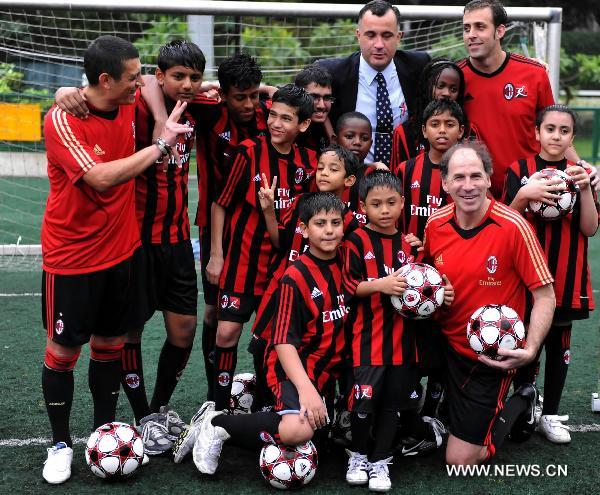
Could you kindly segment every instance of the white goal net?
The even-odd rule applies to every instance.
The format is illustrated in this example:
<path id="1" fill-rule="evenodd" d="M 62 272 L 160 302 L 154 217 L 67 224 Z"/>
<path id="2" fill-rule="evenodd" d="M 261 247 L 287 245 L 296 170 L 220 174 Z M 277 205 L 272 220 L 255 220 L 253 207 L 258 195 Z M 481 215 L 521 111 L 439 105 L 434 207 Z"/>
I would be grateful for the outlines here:
<path id="1" fill-rule="evenodd" d="M 45 170 L 44 143 L 40 131 L 40 122 L 52 102 L 54 91 L 61 86 L 78 86 L 82 84 L 82 57 L 88 44 L 100 35 L 113 34 L 129 39 L 138 47 L 146 71 L 153 70 L 155 57 L 161 45 L 175 38 L 191 38 L 206 52 L 208 64 L 205 78 L 214 78 L 220 61 L 242 49 L 256 57 L 263 68 L 265 82 L 275 84 L 290 82 L 301 67 L 317 59 L 350 54 L 357 49 L 355 34 L 358 5 L 269 3 L 245 2 L 165 2 L 162 6 L 134 0 L 119 3 L 86 1 L 56 2 L 20 2 L 0 0 L 0 156 L 0 270 L 40 269 L 39 235 L 48 186 Z M 399 7 L 404 18 L 402 48 L 414 50 L 426 50 L 433 56 L 445 55 L 457 59 L 464 57 L 460 8 L 420 6 L 421 17 L 413 8 Z M 546 22 L 534 22 L 539 16 L 516 15 L 508 27 L 505 45 L 508 50 L 546 59 Z M 190 201 L 195 201 L 194 191 L 190 191 Z M 190 204 L 190 212 L 195 212 L 195 204 Z"/>

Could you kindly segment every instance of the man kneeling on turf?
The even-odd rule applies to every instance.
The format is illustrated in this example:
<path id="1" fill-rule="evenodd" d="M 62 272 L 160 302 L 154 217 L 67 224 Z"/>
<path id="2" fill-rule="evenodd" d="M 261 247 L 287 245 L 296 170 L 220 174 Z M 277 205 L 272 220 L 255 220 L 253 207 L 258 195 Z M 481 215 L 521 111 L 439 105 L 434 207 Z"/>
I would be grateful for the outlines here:
<path id="1" fill-rule="evenodd" d="M 298 258 L 285 272 L 279 286 L 273 332 L 264 358 L 268 384 L 275 397 L 274 411 L 256 413 L 249 415 L 223 415 L 222 411 L 215 411 L 213 402 L 206 402 L 199 413 L 204 416 L 201 422 L 200 432 L 193 449 L 193 460 L 202 473 L 213 474 L 217 468 L 223 442 L 229 439 L 242 446 L 259 447 L 266 441 L 277 442 L 289 445 L 298 445 L 311 439 L 315 431 L 329 423 L 323 395 L 332 388 L 340 364 L 344 341 L 343 323 L 347 312 L 342 294 L 341 263 L 338 247 L 343 235 L 343 221 L 344 203 L 331 193 L 317 193 L 304 200 L 300 207 L 301 228 L 310 245 L 309 250 Z"/>

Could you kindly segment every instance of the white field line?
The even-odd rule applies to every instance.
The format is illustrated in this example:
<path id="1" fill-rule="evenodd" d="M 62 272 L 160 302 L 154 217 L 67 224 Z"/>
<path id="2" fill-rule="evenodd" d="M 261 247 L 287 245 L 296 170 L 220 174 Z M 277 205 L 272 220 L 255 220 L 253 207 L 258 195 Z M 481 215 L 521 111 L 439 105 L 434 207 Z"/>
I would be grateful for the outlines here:
<path id="1" fill-rule="evenodd" d="M 37 437 L 36 438 L 16 439 L 0 439 L 0 448 L 5 447 L 10 447 L 43 446 L 49 446 L 51 443 L 51 438 Z M 583 433 L 596 432 L 600 432 L 600 424 L 593 423 L 591 424 L 569 425 L 571 432 Z M 87 438 L 73 438 L 73 444 L 86 444 Z"/>
<path id="2" fill-rule="evenodd" d="M 42 293 L 30 292 L 25 292 L 23 293 L 0 293 L 0 298 L 3 297 L 41 297 Z M 198 292 L 199 296 L 205 294 L 201 291 Z"/>
<path id="3" fill-rule="evenodd" d="M 41 293 L 26 292 L 24 293 L 0 293 L 0 297 L 41 297 Z"/>

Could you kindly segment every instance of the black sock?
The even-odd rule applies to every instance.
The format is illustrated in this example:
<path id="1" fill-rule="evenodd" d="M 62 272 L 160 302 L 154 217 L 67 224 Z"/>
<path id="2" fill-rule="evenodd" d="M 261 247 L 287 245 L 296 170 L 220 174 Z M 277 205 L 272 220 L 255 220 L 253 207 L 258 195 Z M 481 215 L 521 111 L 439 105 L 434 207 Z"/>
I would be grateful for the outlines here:
<path id="1" fill-rule="evenodd" d="M 371 438 L 372 414 L 368 414 L 352 412 L 351 415 L 352 449 L 353 451 L 367 456 L 370 450 Z"/>
<path id="2" fill-rule="evenodd" d="M 254 449 L 262 447 L 265 442 L 279 443 L 279 424 L 281 420 L 281 416 L 274 412 L 259 412 L 247 415 L 221 415 L 214 417 L 211 424 L 224 428 L 231 437 L 231 442 L 239 446 L 247 448 Z"/>
<path id="3" fill-rule="evenodd" d="M 142 360 L 141 343 L 125 343 L 121 355 L 121 364 L 122 368 L 121 377 L 121 381 L 122 387 L 125 392 L 134 414 L 136 423 L 139 424 L 141 419 L 151 413 L 146 394 Z"/>
<path id="4" fill-rule="evenodd" d="M 436 417 L 437 415 L 437 411 L 444 389 L 444 378 L 442 369 L 436 368 L 435 370 L 431 370 L 428 377 L 425 399 L 421 412 L 421 416 Z"/>
<path id="5" fill-rule="evenodd" d="M 546 358 L 544 384 L 544 390 L 543 415 L 554 415 L 558 414 L 559 406 L 568 371 L 570 359 L 570 349 L 571 325 L 558 327 L 556 326 L 551 327 L 545 341 Z"/>
<path id="6" fill-rule="evenodd" d="M 429 440 L 435 440 L 435 438 L 428 438 L 429 429 L 427 427 L 420 414 L 414 408 L 409 410 L 403 410 L 400 415 L 400 427 L 403 435 L 413 437 L 415 440 L 420 441 L 427 438 Z"/>
<path id="7" fill-rule="evenodd" d="M 214 388 L 214 394 L 215 410 L 221 410 L 228 409 L 230 405 L 231 387 L 231 383 L 235 370 L 237 362 L 237 345 L 230 347 L 221 347 L 217 345 L 215 349 L 215 364 L 213 380 Z"/>
<path id="8" fill-rule="evenodd" d="M 214 373 L 214 356 L 216 344 L 216 336 L 217 328 L 204 321 L 203 325 L 202 340 L 202 349 L 204 360 L 205 373 L 207 382 L 207 400 L 211 401 L 214 400 L 214 383 L 213 379 Z"/>
<path id="9" fill-rule="evenodd" d="M 272 393 L 267 384 L 266 377 L 266 371 L 264 365 L 264 350 L 267 342 L 261 341 L 261 345 L 254 348 L 253 357 L 253 363 L 255 372 L 256 382 L 255 396 L 252 405 L 252 412 L 260 411 L 263 407 L 273 405 L 274 401 Z"/>
<path id="10" fill-rule="evenodd" d="M 532 384 L 536 384 L 536 379 L 539 372 L 539 366 L 540 362 L 539 359 L 541 352 L 541 348 L 537 357 L 530 363 L 520 368 L 518 368 L 513 379 L 513 389 L 518 390 L 520 386 L 526 383 Z"/>
<path id="11" fill-rule="evenodd" d="M 392 456 L 392 448 L 397 428 L 398 417 L 396 411 L 384 409 L 376 415 L 374 419 L 373 438 L 373 449 L 369 459 L 370 463 L 382 460 Z"/>
<path id="12" fill-rule="evenodd" d="M 193 346 L 186 348 L 181 348 L 173 345 L 167 340 L 165 340 L 159 359 L 155 386 L 150 406 L 151 411 L 157 412 L 161 406 L 168 404 L 175 388 L 187 364 Z"/>
<path id="13" fill-rule="evenodd" d="M 94 429 L 106 423 L 114 421 L 116 412 L 116 408 L 120 389 L 121 367 L 121 363 L 120 359 L 114 360 L 101 361 L 91 358 L 89 364 L 89 373 L 88 380 L 90 391 L 92 395 L 94 407 L 94 414 L 93 427 Z"/>
<path id="14" fill-rule="evenodd" d="M 495 451 L 500 448 L 506 437 L 512 428 L 517 419 L 527 410 L 530 405 L 528 400 L 524 397 L 520 395 L 514 395 L 508 399 L 503 409 L 497 417 L 492 428 L 492 443 Z"/>
<path id="15" fill-rule="evenodd" d="M 58 371 L 50 369 L 45 365 L 43 365 L 42 374 L 42 385 L 44 398 L 53 436 L 53 445 L 61 441 L 66 443 L 70 448 L 72 445 L 72 440 L 70 436 L 69 420 L 73 397 L 74 389 L 74 384 L 73 371 Z"/>

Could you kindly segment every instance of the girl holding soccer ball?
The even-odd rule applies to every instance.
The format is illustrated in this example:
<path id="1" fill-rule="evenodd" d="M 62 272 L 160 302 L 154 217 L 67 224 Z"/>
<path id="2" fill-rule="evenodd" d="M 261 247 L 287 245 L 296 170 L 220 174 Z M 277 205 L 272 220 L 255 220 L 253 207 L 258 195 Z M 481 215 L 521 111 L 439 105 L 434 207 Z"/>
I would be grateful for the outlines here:
<path id="1" fill-rule="evenodd" d="M 568 415 L 557 414 L 571 356 L 570 341 L 573 320 L 586 319 L 594 307 L 589 266 L 587 258 L 588 238 L 595 235 L 598 225 L 597 197 L 590 183 L 588 172 L 578 163 L 574 163 L 566 159 L 566 152 L 573 142 L 576 131 L 576 115 L 569 107 L 562 105 L 551 105 L 540 112 L 536 122 L 536 137 L 541 147 L 540 154 L 514 162 L 509 168 L 505 179 L 504 202 L 519 211 L 532 225 L 548 259 L 548 265 L 555 279 L 556 309 L 552 325 L 544 343 L 546 354 L 543 407 L 537 430 L 553 443 L 567 443 L 571 440 L 568 427 L 562 423 L 568 420 Z M 540 357 L 536 363 L 520 370 L 515 378 L 515 387 L 524 382 L 533 382 Z M 570 211 L 561 209 L 561 201 L 570 180 L 574 185 L 575 204 Z M 548 180 L 544 177 L 551 173 L 547 169 L 565 172 L 567 179 L 554 176 Z M 544 215 L 546 209 L 557 211 L 558 215 Z M 534 214 L 534 209 L 543 212 Z"/>

